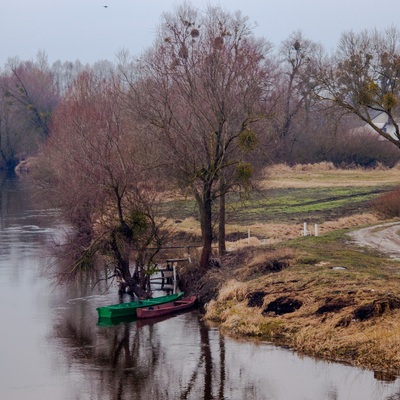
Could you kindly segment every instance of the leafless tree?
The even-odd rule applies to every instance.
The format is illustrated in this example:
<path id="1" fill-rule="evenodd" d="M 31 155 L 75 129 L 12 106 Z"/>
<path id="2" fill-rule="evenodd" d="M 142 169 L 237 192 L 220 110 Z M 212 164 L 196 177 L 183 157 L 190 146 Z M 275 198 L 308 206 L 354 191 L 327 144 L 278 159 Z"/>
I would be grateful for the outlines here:
<path id="1" fill-rule="evenodd" d="M 391 28 L 383 32 L 375 31 L 364 31 L 360 33 L 348 32 L 342 35 L 337 51 L 332 56 L 324 58 L 314 64 L 312 72 L 318 94 L 323 99 L 333 106 L 337 107 L 345 113 L 352 113 L 381 136 L 400 148 L 399 109 L 400 45 L 400 32 L 395 28 Z M 382 124 L 376 122 L 375 117 L 379 114 L 384 117 Z"/>
<path id="2" fill-rule="evenodd" d="M 159 247 L 161 239 L 159 223 L 155 220 L 152 207 L 156 199 L 143 166 L 140 162 L 140 155 L 145 149 L 139 147 L 135 138 L 138 134 L 137 129 L 125 112 L 120 101 L 120 88 L 113 77 L 106 78 L 97 76 L 94 72 L 87 71 L 82 73 L 66 95 L 62 104 L 55 112 L 51 135 L 43 150 L 40 166 L 37 173 L 38 182 L 58 201 L 64 216 L 73 228 L 68 245 L 75 250 L 74 261 L 69 267 L 66 275 L 73 276 L 78 272 L 92 268 L 93 260 L 98 254 L 106 258 L 112 275 L 118 278 L 121 292 L 133 292 L 140 297 L 145 296 L 148 283 L 147 267 L 152 255 L 145 253 L 149 247 Z M 130 256 L 135 253 L 134 272 L 130 268 Z"/>
<path id="3" fill-rule="evenodd" d="M 276 103 L 275 112 L 271 123 L 274 134 L 271 136 L 274 140 L 276 144 L 277 157 L 283 157 L 283 161 L 287 161 L 292 156 L 292 150 L 295 145 L 297 140 L 310 128 L 310 115 L 313 110 L 316 98 L 313 94 L 313 90 L 314 82 L 310 79 L 309 70 L 310 66 L 316 57 L 320 57 L 323 53 L 323 49 L 321 45 L 304 38 L 301 32 L 297 31 L 292 33 L 289 38 L 282 42 L 278 52 L 279 70 L 280 71 L 279 78 L 275 80 L 276 91 L 275 89 Z M 286 158 L 282 156 L 285 154 Z"/>
<path id="4" fill-rule="evenodd" d="M 203 12 L 185 2 L 172 13 L 164 14 L 155 45 L 139 59 L 134 79 L 125 70 L 130 86 L 130 96 L 141 118 L 149 123 L 153 134 L 163 148 L 163 162 L 168 167 L 169 176 L 177 180 L 182 188 L 190 189 L 196 200 L 199 210 L 203 244 L 200 266 L 204 269 L 208 267 L 213 237 L 213 205 L 218 196 L 222 197 L 240 179 L 248 179 L 251 174 L 251 166 L 243 161 L 243 155 L 254 147 L 258 141 L 255 125 L 258 121 L 265 119 L 273 75 L 269 54 L 272 46 L 264 40 L 256 39 L 252 33 L 252 28 L 240 12 L 232 14 L 215 7 L 209 7 Z"/>
<path id="5" fill-rule="evenodd" d="M 46 138 L 49 133 L 49 124 L 52 111 L 59 101 L 59 97 L 53 80 L 53 76 L 45 60 L 42 58 L 35 62 L 21 62 L 17 59 L 9 60 L 7 68 L 8 72 L 8 80 L 4 81 L 3 90 L 11 103 L 12 101 L 19 108 L 20 116 L 27 123 L 25 128 L 35 132 L 41 138 Z"/>
<path id="6" fill-rule="evenodd" d="M 53 75 L 54 83 L 58 91 L 62 96 L 66 93 L 77 77 L 81 73 L 86 69 L 78 59 L 74 62 L 66 61 L 62 62 L 58 60 L 51 65 L 51 71 Z"/>
<path id="7" fill-rule="evenodd" d="M 20 159 L 31 154 L 37 149 L 38 143 L 42 142 L 48 135 L 51 115 L 60 98 L 57 89 L 53 83 L 53 76 L 48 67 L 45 55 L 41 53 L 35 62 L 22 62 L 17 59 L 10 59 L 0 77 L 0 151 L 3 163 L 8 168 L 14 168 Z"/>

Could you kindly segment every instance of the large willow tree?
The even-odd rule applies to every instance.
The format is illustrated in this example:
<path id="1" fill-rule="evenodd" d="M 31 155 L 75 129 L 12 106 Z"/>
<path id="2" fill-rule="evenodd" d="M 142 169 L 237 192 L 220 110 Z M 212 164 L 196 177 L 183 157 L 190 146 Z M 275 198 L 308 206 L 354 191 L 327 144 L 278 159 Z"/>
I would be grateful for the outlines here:
<path id="1" fill-rule="evenodd" d="M 266 41 L 255 38 L 247 21 L 239 12 L 233 14 L 211 6 L 203 12 L 185 2 L 172 13 L 164 13 L 155 44 L 139 60 L 134 79 L 129 79 L 131 100 L 139 114 L 149 125 L 152 133 L 162 148 L 163 163 L 167 168 L 169 176 L 177 181 L 181 187 L 191 190 L 197 202 L 200 217 L 203 245 L 200 266 L 204 269 L 208 267 L 213 237 L 213 203 L 218 197 L 222 197 L 234 185 L 247 180 L 251 175 L 252 167 L 244 161 L 244 155 L 257 144 L 257 124 L 265 118 L 271 84 L 272 68 L 269 58 L 270 46 Z"/>
<path id="2" fill-rule="evenodd" d="M 75 276 L 78 272 L 87 271 L 94 266 L 93 261 L 100 256 L 107 261 L 108 279 L 112 276 L 117 277 L 120 292 L 134 293 L 140 297 L 144 297 L 149 286 L 147 270 L 152 253 L 146 253 L 149 247 L 157 248 L 160 243 L 160 221 L 156 222 L 152 207 L 157 197 L 149 184 L 150 177 L 141 158 L 145 153 L 145 146 L 140 140 L 137 127 L 125 111 L 124 105 L 120 100 L 122 91 L 114 77 L 104 78 L 97 75 L 92 71 L 87 71 L 78 76 L 66 94 L 63 102 L 54 114 L 52 133 L 44 147 L 36 173 L 38 180 L 61 209 L 62 215 L 72 228 L 64 248 L 69 250 L 67 257 L 67 269 L 63 271 L 65 276 Z M 135 257 L 132 270 L 130 263 L 132 257 Z"/>

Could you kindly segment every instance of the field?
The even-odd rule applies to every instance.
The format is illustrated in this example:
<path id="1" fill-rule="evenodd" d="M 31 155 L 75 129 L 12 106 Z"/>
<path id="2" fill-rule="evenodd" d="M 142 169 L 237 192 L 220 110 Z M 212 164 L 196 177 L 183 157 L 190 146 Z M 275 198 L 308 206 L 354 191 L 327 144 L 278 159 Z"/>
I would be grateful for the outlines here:
<path id="1" fill-rule="evenodd" d="M 302 353 L 321 358 L 340 361 L 391 374 L 400 373 L 400 285 L 400 263 L 373 249 L 355 246 L 348 234 L 354 228 L 382 222 L 369 208 L 370 200 L 380 194 L 400 185 L 400 169 L 382 170 L 319 170 L 314 166 L 291 168 L 282 166 L 266 173 L 258 193 L 244 202 L 234 197 L 230 197 L 230 206 L 236 211 L 229 217 L 228 230 L 230 238 L 228 254 L 220 259 L 221 267 L 211 269 L 205 277 L 197 277 L 192 265 L 184 266 L 182 272 L 187 284 L 197 291 L 206 303 L 206 319 L 211 323 L 217 323 L 223 331 L 231 335 L 258 338 L 289 346 Z M 188 215 L 175 225 L 184 231 L 198 232 L 194 218 Z M 320 227 L 319 237 L 302 235 L 303 222 L 308 222 L 310 227 L 317 223 Z M 250 243 L 247 237 L 248 229 L 253 233 Z"/>
<path id="2" fill-rule="evenodd" d="M 377 217 L 372 214 L 369 208 L 370 201 L 380 194 L 390 190 L 400 185 L 400 168 L 368 170 L 342 170 L 333 168 L 330 164 L 323 163 L 314 165 L 302 165 L 291 168 L 284 165 L 279 165 L 264 171 L 255 188 L 248 197 L 232 194 L 228 195 L 227 208 L 227 232 L 228 246 L 234 243 L 237 247 L 242 239 L 247 243 L 249 228 L 253 243 L 258 241 L 270 243 L 299 237 L 302 233 L 304 221 L 313 230 L 316 223 L 321 234 L 337 229 L 348 228 L 378 222 Z M 194 200 L 186 199 L 175 200 L 168 202 L 168 214 L 171 224 L 177 232 L 190 233 L 193 240 L 197 237 L 200 244 L 200 228 L 197 219 L 197 209 Z"/>

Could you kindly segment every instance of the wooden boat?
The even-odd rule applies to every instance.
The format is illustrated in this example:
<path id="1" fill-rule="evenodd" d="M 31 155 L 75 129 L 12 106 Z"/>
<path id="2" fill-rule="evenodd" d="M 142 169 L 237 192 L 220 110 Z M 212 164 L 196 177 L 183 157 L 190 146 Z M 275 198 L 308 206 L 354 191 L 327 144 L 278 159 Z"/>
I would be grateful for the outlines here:
<path id="1" fill-rule="evenodd" d="M 167 303 L 137 309 L 137 318 L 141 319 L 144 318 L 151 318 L 158 317 L 174 313 L 175 312 L 187 309 L 194 306 L 197 300 L 197 296 L 191 296 L 177 300 Z"/>
<path id="2" fill-rule="evenodd" d="M 135 317 L 137 309 L 144 307 L 154 306 L 165 303 L 168 303 L 172 301 L 178 300 L 183 297 L 184 293 L 175 294 L 137 301 L 115 304 L 107 306 L 99 307 L 97 309 L 99 318 L 112 318 Z"/>
<path id="3" fill-rule="evenodd" d="M 119 317 L 113 318 L 103 317 L 99 317 L 97 322 L 97 326 L 106 327 L 114 327 L 120 325 L 126 324 L 130 324 L 135 321 L 136 323 L 137 321 L 136 313 L 135 312 L 133 316 Z"/>

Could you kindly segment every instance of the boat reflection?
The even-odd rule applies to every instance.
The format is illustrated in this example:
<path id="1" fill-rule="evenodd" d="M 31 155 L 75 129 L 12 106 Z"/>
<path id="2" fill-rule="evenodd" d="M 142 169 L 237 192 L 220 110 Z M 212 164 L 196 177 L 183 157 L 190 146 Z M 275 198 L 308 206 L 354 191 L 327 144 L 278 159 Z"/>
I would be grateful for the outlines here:
<path id="1" fill-rule="evenodd" d="M 137 320 L 137 316 L 127 316 L 129 317 L 112 318 L 114 319 L 98 317 L 100 318 L 98 318 L 97 326 L 106 327 L 110 327 L 119 325 L 124 324 L 128 324 L 133 322 Z"/>
<path id="2" fill-rule="evenodd" d="M 124 319 L 117 322 L 108 320 L 106 324 L 99 321 L 94 332 L 85 319 L 79 318 L 69 319 L 55 328 L 54 337 L 62 341 L 62 347 L 69 366 L 77 366 L 85 371 L 85 381 L 91 382 L 91 399 L 127 399 L 132 396 L 136 399 L 211 399 L 214 391 L 212 386 L 214 381 L 213 376 L 214 369 L 208 328 L 202 323 L 197 310 L 185 310 L 176 315 L 144 320 L 130 320 Z M 83 389 L 81 396 L 77 393 L 69 393 L 70 398 L 85 399 L 84 392 L 88 389 Z M 199 391 L 203 392 L 203 396 L 198 397 Z M 220 389 L 225 384 L 219 384 Z"/>

